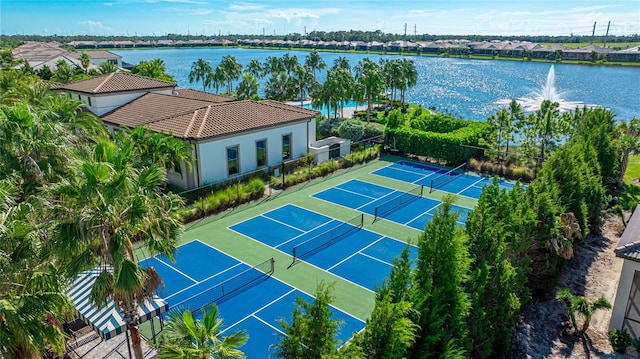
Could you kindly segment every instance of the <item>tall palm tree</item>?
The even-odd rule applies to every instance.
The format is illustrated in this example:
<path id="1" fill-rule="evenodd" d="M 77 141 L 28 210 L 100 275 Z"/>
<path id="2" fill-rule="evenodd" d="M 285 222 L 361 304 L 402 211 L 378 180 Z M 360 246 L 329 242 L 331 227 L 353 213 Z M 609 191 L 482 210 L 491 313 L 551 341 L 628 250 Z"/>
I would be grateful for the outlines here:
<path id="1" fill-rule="evenodd" d="M 282 61 L 287 75 L 291 76 L 292 73 L 299 64 L 298 59 L 296 55 L 291 56 L 289 53 L 285 53 L 282 58 Z"/>
<path id="2" fill-rule="evenodd" d="M 402 75 L 402 70 L 401 61 L 397 59 L 393 59 L 389 60 L 381 60 L 381 65 L 383 68 L 383 73 L 385 74 L 386 82 L 387 86 L 391 92 L 391 99 L 394 103 L 396 99 L 396 90 L 400 88 L 400 86 Z"/>
<path id="3" fill-rule="evenodd" d="M 88 68 L 90 65 L 91 58 L 89 54 L 85 52 L 83 52 L 79 57 L 81 64 L 86 74 L 88 72 Z"/>
<path id="4" fill-rule="evenodd" d="M 207 84 L 205 80 L 213 74 L 213 69 L 210 64 L 206 61 L 201 58 L 192 63 L 191 70 L 189 74 L 189 84 L 197 81 L 201 81 L 203 86 L 203 91 L 206 92 Z"/>
<path id="5" fill-rule="evenodd" d="M 318 50 L 314 50 L 310 52 L 308 56 L 305 59 L 305 66 L 311 69 L 314 80 L 316 79 L 316 70 L 321 70 L 325 68 L 326 68 L 326 64 L 322 58 L 317 51 Z"/>
<path id="6" fill-rule="evenodd" d="M 265 73 L 265 69 L 260 61 L 256 60 L 257 59 L 252 59 L 249 64 L 245 66 L 245 72 L 250 74 L 254 76 L 255 78 L 259 79 L 264 77 Z"/>
<path id="7" fill-rule="evenodd" d="M 259 84 L 256 78 L 251 73 L 245 72 L 241 81 L 238 85 L 236 93 L 236 98 L 240 100 L 250 99 L 254 96 L 258 94 Z"/>
<path id="8" fill-rule="evenodd" d="M 379 101 L 385 88 L 385 82 L 381 67 L 367 57 L 357 64 L 355 71 L 356 90 L 354 94 L 357 100 L 363 101 L 367 101 L 367 123 L 370 122 L 371 109 L 374 102 Z"/>
<path id="9" fill-rule="evenodd" d="M 418 74 L 413 61 L 414 60 L 402 59 L 400 65 L 401 63 L 401 67 L 402 77 L 400 82 L 401 100 L 401 104 L 404 104 L 406 90 L 407 90 L 413 87 L 417 84 Z"/>
<path id="10" fill-rule="evenodd" d="M 344 117 L 343 109 L 346 102 L 353 98 L 353 91 L 355 84 L 351 71 L 341 67 L 336 67 L 328 72 L 327 77 L 327 82 L 332 90 L 336 105 L 336 115 L 337 113 L 337 109 L 340 109 L 341 117 Z"/>
<path id="11" fill-rule="evenodd" d="M 620 188 L 624 186 L 624 177 L 629 161 L 629 155 L 640 153 L 640 119 L 636 118 L 632 118 L 628 123 L 622 122 L 617 126 L 618 134 L 617 140 L 621 151 L 621 158 L 618 178 L 617 180 L 617 184 Z"/>
<path id="12" fill-rule="evenodd" d="M 227 90 L 228 94 L 231 94 L 233 89 L 232 86 L 232 81 L 237 79 L 241 75 L 242 69 L 242 65 L 238 63 L 235 57 L 231 55 L 223 56 L 220 66 L 223 71 L 225 78 L 227 82 Z"/>
<path id="13" fill-rule="evenodd" d="M 152 267 L 144 269 L 139 266 L 134 247 L 134 243 L 140 243 L 152 254 L 163 253 L 173 260 L 173 252 L 181 236 L 181 222 L 174 211 L 182 207 L 182 200 L 176 195 L 171 193 L 165 194 L 160 190 L 166 179 L 164 168 L 135 157 L 133 140 L 116 144 L 107 140 L 100 140 L 93 147 L 90 157 L 76 161 L 69 176 L 51 189 L 55 201 L 52 208 L 56 220 L 53 232 L 52 248 L 54 252 L 60 255 L 60 261 L 72 277 L 84 270 L 102 268 L 90 293 L 91 302 L 100 308 L 112 300 L 121 313 L 129 329 L 136 358 L 143 359 L 138 312 L 140 304 L 151 297 L 162 281 Z"/>
<path id="14" fill-rule="evenodd" d="M 315 84 L 315 80 L 312 76 L 307 67 L 299 64 L 293 71 L 293 79 L 295 83 L 299 98 L 302 106 L 307 93 L 308 93 Z"/>
<path id="15" fill-rule="evenodd" d="M 170 311 L 160 341 L 160 348 L 159 359 L 180 359 L 184 358 L 205 359 L 245 358 L 245 354 L 238 348 L 247 343 L 248 337 L 245 331 L 235 331 L 223 337 L 221 331 L 224 325 L 216 305 L 212 305 L 202 311 L 203 319 L 198 321 L 190 310 L 177 309 Z"/>
<path id="16" fill-rule="evenodd" d="M 282 72 L 276 74 L 272 74 L 270 78 L 265 82 L 265 96 L 269 99 L 280 101 L 285 101 L 289 100 L 295 96 L 296 88 L 295 83 L 292 78 L 287 75 L 283 70 Z"/>
<path id="17" fill-rule="evenodd" d="M 212 75 L 206 78 L 206 87 L 210 87 L 213 86 L 216 93 L 219 93 L 219 90 L 220 86 L 224 85 L 225 81 L 225 76 L 223 68 L 219 65 L 214 70 Z"/>
<path id="18" fill-rule="evenodd" d="M 191 170 L 194 160 L 191 146 L 186 142 L 167 134 L 152 131 L 141 125 L 130 130 L 118 131 L 114 137 L 115 144 L 126 146 L 131 140 L 135 144 L 132 149 L 134 157 L 143 161 L 142 164 L 150 162 L 163 168 L 181 173 L 183 163 L 187 170 Z"/>
<path id="19" fill-rule="evenodd" d="M 350 72 L 351 70 L 350 63 L 348 58 L 343 56 L 340 56 L 334 60 L 334 63 L 332 67 L 333 69 L 340 68 L 344 69 Z"/>
<path id="20" fill-rule="evenodd" d="M 279 58 L 275 56 L 268 56 L 265 61 L 264 65 L 265 73 L 268 74 L 278 74 L 283 71 L 285 70 L 284 64 L 282 58 Z"/>

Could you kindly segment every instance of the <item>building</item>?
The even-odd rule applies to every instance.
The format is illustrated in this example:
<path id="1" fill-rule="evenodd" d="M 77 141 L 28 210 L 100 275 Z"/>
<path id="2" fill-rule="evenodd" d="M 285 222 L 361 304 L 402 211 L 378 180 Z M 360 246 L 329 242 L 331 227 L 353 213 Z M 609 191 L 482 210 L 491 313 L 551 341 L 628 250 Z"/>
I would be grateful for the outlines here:
<path id="1" fill-rule="evenodd" d="M 28 42 L 13 49 L 12 56 L 17 60 L 25 60 L 33 69 L 38 70 L 42 68 L 46 65 L 54 72 L 57 67 L 57 62 L 62 59 L 72 67 L 83 68 L 80 59 L 81 52 L 70 51 L 60 47 L 59 43 Z M 90 65 L 88 69 L 96 69 L 102 62 L 111 62 L 121 69 L 122 65 L 122 57 L 114 53 L 103 50 L 84 50 L 90 57 Z"/>
<path id="2" fill-rule="evenodd" d="M 315 118 L 319 112 L 268 100 L 258 101 L 247 100 L 237 101 L 232 98 L 190 89 L 175 89 L 176 84 L 126 73 L 113 73 L 107 75 L 56 87 L 51 90 L 62 91 L 85 102 L 88 110 L 101 117 L 112 133 L 122 127 L 134 127 L 142 125 L 154 131 L 169 134 L 190 144 L 196 161 L 191 170 L 183 164 L 180 171 L 168 171 L 169 181 L 185 189 L 190 189 L 239 177 L 257 170 L 266 170 L 286 160 L 303 157 L 308 153 L 310 144 L 315 141 Z"/>
<path id="3" fill-rule="evenodd" d="M 638 205 L 635 210 L 626 227 L 615 250 L 616 256 L 624 259 L 622 270 L 620 276 L 610 322 L 610 329 L 627 329 L 633 338 L 640 337 L 640 205 Z"/>

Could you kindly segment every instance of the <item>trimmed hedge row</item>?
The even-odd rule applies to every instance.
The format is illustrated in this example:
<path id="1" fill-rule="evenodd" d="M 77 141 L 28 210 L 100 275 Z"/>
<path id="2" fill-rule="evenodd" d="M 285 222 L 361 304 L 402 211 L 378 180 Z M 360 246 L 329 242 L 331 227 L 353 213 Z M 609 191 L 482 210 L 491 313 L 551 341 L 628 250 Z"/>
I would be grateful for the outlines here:
<path id="1" fill-rule="evenodd" d="M 487 123 L 463 120 L 441 115 L 422 114 L 418 117 L 410 119 L 407 124 L 394 128 L 387 127 L 385 131 L 385 141 L 392 149 L 396 149 L 402 152 L 419 156 L 426 156 L 453 164 L 461 163 L 472 157 L 481 156 L 483 151 L 464 146 L 481 146 L 490 136 L 493 130 Z"/>

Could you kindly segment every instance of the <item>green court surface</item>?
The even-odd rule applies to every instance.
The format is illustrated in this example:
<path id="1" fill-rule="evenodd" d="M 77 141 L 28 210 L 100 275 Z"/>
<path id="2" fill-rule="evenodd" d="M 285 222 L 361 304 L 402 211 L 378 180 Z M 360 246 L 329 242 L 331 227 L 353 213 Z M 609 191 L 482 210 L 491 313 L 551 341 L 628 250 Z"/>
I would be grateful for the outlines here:
<path id="1" fill-rule="evenodd" d="M 323 177 L 288 189 L 252 203 L 190 224 L 185 228 L 184 243 L 197 239 L 210 245 L 240 260 L 250 264 L 260 262 L 272 256 L 275 260 L 275 272 L 273 276 L 309 294 L 314 294 L 318 282 L 322 281 L 333 285 L 334 306 L 362 320 L 368 318 L 374 304 L 374 292 L 357 285 L 327 271 L 303 261 L 287 269 L 293 260 L 290 253 L 284 252 L 230 230 L 229 227 L 288 204 L 292 204 L 343 221 L 347 221 L 360 213 L 356 210 L 314 198 L 311 195 L 353 179 L 357 179 L 401 191 L 409 191 L 416 185 L 375 175 L 370 173 L 401 159 L 393 157 L 384 157 L 377 160 Z M 373 223 L 373 216 L 365 214 L 364 229 L 402 241 L 414 243 L 421 231 L 404 225 L 383 219 Z M 459 197 L 455 204 L 463 207 L 474 208 L 476 201 L 467 197 Z M 441 200 L 448 193 L 440 191 L 425 193 L 425 197 Z"/>

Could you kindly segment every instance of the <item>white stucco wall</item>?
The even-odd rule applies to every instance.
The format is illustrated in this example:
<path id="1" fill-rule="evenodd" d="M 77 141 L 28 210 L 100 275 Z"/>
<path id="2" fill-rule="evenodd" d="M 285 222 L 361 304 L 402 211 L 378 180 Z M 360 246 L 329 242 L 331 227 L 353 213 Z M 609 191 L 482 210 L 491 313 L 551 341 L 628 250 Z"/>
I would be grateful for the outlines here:
<path id="1" fill-rule="evenodd" d="M 233 137 L 223 138 L 198 144 L 198 166 L 201 173 L 201 181 L 200 186 L 210 183 L 218 182 L 228 178 L 227 165 L 227 147 L 239 145 L 239 161 L 240 175 L 257 170 L 256 140 L 267 139 L 267 166 L 272 166 L 282 162 L 282 135 L 291 134 L 291 150 L 293 159 L 305 156 L 308 150 L 309 143 L 315 140 L 315 120 L 311 120 L 309 123 L 305 122 L 271 129 L 243 134 Z M 313 132 L 313 137 L 309 136 Z"/>
<path id="2" fill-rule="evenodd" d="M 90 111 L 98 116 L 101 116 L 108 112 L 129 102 L 143 95 L 148 92 L 171 95 L 173 90 L 172 87 L 168 89 L 163 89 L 150 91 L 146 90 L 139 92 L 131 92 L 119 94 L 89 95 L 83 93 L 71 92 L 72 98 L 77 99 L 80 95 L 80 100 L 84 102 Z M 91 104 L 89 104 L 89 97 L 91 97 Z"/>
<path id="3" fill-rule="evenodd" d="M 114 58 L 94 58 L 92 57 L 90 61 L 91 61 L 91 63 L 97 66 L 105 62 L 112 61 L 114 61 L 116 66 L 119 68 L 122 68 L 122 63 L 121 58 L 116 59 Z"/>
<path id="4" fill-rule="evenodd" d="M 623 324 L 625 314 L 635 272 L 640 270 L 640 263 L 625 259 L 624 261 L 619 280 L 615 300 L 613 305 L 611 318 L 609 326 L 610 329 L 621 329 Z"/>

